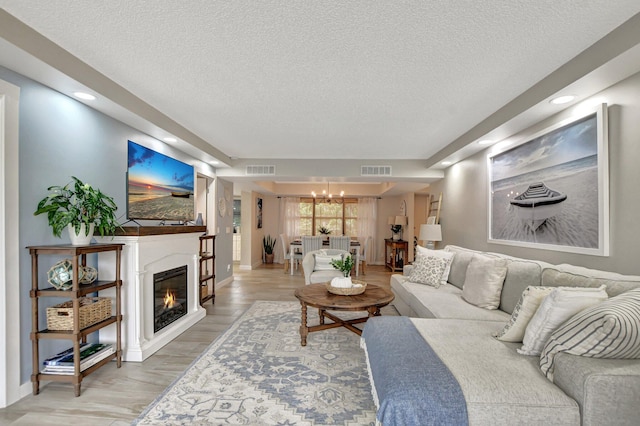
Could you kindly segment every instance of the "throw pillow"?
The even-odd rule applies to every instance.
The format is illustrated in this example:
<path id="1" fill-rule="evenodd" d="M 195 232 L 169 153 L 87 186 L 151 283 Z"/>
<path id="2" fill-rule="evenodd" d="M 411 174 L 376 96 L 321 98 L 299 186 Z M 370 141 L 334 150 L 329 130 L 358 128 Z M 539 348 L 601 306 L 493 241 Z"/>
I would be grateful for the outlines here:
<path id="1" fill-rule="evenodd" d="M 441 279 L 444 271 L 445 271 L 447 263 L 446 259 L 440 257 L 430 256 L 425 256 L 419 253 L 418 254 L 407 280 L 411 282 L 429 285 L 438 288 L 441 284 Z"/>
<path id="2" fill-rule="evenodd" d="M 535 314 L 527 326 L 523 340 L 523 345 L 517 352 L 523 355 L 540 355 L 544 346 L 553 332 L 574 315 L 583 310 L 607 299 L 607 294 L 603 285 L 599 288 L 560 287 L 553 290 L 543 301 Z"/>
<path id="3" fill-rule="evenodd" d="M 441 286 L 442 285 L 446 284 L 448 279 L 453 259 L 455 253 L 443 250 L 431 250 L 418 245 L 417 246 L 417 254 L 421 254 L 427 256 L 432 256 L 441 258 L 445 259 L 446 263 L 446 267 L 442 274 L 440 282 Z"/>
<path id="4" fill-rule="evenodd" d="M 482 308 L 491 309 L 497 309 L 500 303 L 500 297 L 504 281 L 507 271 L 507 259 L 494 258 L 478 254 L 474 254 L 467 268 L 464 284 L 462 290 L 462 298 L 467 302 Z"/>
<path id="5" fill-rule="evenodd" d="M 640 358 L 640 341 L 638 337 L 640 333 L 640 287 L 614 297 L 589 308 L 577 314 L 554 332 L 545 346 L 541 356 L 540 363 L 541 371 L 553 382 L 554 366 L 554 358 L 557 353 L 564 352 L 575 355 L 598 358 L 611 358 L 634 359 Z"/>
<path id="6" fill-rule="evenodd" d="M 523 292 L 518 302 L 513 311 L 510 319 L 501 331 L 493 333 L 493 336 L 502 341 L 509 342 L 522 342 L 524 337 L 526 328 L 529 322 L 536 312 L 544 299 L 554 288 L 552 287 L 528 286 Z"/>
<path id="7" fill-rule="evenodd" d="M 342 260 L 342 255 L 339 254 L 335 255 L 329 255 L 317 253 L 314 255 L 315 259 L 315 264 L 314 271 L 325 270 L 338 270 L 331 265 L 331 261 L 336 260 Z"/>

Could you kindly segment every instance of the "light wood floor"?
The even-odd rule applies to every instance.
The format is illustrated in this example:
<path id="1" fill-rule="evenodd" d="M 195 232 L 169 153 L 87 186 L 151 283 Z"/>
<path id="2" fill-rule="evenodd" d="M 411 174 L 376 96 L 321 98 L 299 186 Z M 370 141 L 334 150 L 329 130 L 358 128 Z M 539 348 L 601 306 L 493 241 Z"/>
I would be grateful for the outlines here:
<path id="1" fill-rule="evenodd" d="M 81 397 L 74 397 L 72 384 L 42 381 L 40 394 L 36 396 L 30 395 L 7 408 L 0 410 L 0 425 L 128 425 L 134 419 L 218 336 L 256 300 L 296 301 L 294 290 L 304 284 L 304 279 L 299 272 L 292 276 L 283 273 L 282 265 L 266 265 L 253 271 L 235 271 L 233 282 L 217 290 L 215 304 L 205 303 L 208 316 L 142 363 L 124 362 L 119 370 L 112 361 L 83 380 Z M 367 274 L 358 277 L 368 282 L 388 286 L 391 273 L 382 266 L 367 266 Z"/>

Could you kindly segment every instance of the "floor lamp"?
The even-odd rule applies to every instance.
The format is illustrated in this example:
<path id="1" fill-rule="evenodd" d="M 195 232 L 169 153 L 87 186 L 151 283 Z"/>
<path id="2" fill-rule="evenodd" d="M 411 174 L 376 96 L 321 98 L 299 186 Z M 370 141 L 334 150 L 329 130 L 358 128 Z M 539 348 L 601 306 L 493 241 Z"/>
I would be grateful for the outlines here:
<path id="1" fill-rule="evenodd" d="M 436 242 L 442 241 L 441 225 L 437 224 L 422 224 L 420 227 L 419 239 L 426 242 L 426 248 L 434 250 Z"/>

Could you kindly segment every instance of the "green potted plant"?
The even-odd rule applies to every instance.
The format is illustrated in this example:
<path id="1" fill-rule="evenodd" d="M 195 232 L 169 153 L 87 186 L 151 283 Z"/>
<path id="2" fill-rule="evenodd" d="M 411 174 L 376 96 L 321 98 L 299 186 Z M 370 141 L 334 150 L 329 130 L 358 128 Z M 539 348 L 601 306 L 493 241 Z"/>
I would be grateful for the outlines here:
<path id="1" fill-rule="evenodd" d="M 118 225 L 115 214 L 117 207 L 113 198 L 72 176 L 72 181 L 64 186 L 52 186 L 47 189 L 50 194 L 39 202 L 34 215 L 47 214 L 49 224 L 52 228 L 53 236 L 60 237 L 63 230 L 67 228 L 73 245 L 84 245 L 89 244 L 95 230 L 102 236 L 113 234 Z"/>
<path id="2" fill-rule="evenodd" d="M 400 225 L 391 225 L 392 237 L 393 240 L 399 240 L 400 238 L 399 234 L 402 229 L 402 226 Z"/>
<path id="3" fill-rule="evenodd" d="M 342 273 L 344 277 L 350 277 L 352 269 L 354 265 L 353 259 L 351 255 L 346 255 L 343 259 L 339 260 L 333 260 L 330 262 L 333 267 L 338 270 Z"/>
<path id="4" fill-rule="evenodd" d="M 274 253 L 273 253 L 276 243 L 277 238 L 273 238 L 269 235 L 267 235 L 263 237 L 263 245 L 265 256 L 265 263 L 270 264 L 272 264 L 274 259 Z"/>
<path id="5" fill-rule="evenodd" d="M 324 226 L 321 226 L 316 230 L 326 238 L 330 235 L 332 231 L 328 228 Z"/>

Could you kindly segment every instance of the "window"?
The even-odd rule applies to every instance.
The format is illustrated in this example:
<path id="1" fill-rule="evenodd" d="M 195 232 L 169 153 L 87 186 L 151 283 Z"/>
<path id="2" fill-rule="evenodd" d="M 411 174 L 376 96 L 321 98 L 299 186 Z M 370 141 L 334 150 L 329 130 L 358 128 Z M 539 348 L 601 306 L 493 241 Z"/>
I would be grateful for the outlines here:
<path id="1" fill-rule="evenodd" d="M 333 202 L 329 203 L 312 198 L 301 199 L 300 206 L 300 231 L 301 235 L 319 235 L 318 228 L 323 226 L 329 229 L 332 235 L 342 235 L 357 236 L 357 199 L 343 199 L 342 203 Z"/>

